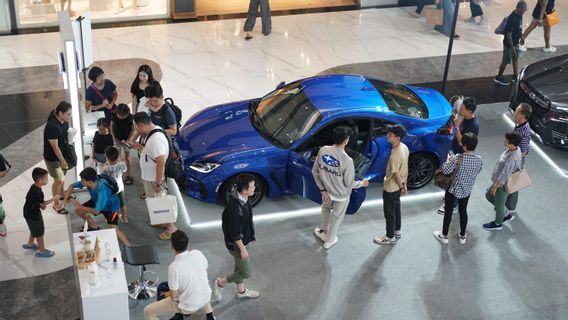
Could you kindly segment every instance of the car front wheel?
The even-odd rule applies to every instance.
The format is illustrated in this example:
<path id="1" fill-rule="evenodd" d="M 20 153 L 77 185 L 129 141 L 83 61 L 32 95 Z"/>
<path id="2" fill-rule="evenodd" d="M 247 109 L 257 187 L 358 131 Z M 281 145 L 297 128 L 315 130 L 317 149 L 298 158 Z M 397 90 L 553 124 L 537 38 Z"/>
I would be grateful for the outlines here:
<path id="1" fill-rule="evenodd" d="M 409 164 L 408 189 L 416 189 L 421 188 L 428 184 L 433 177 L 437 166 L 436 160 L 430 155 L 424 154 L 414 154 L 409 157 Z"/>
<path id="2" fill-rule="evenodd" d="M 255 179 L 255 192 L 253 196 L 249 197 L 249 202 L 252 207 L 256 206 L 263 198 L 267 191 L 267 187 L 264 179 L 259 176 L 252 174 Z M 230 196 L 236 193 L 236 182 L 237 176 L 232 177 L 224 183 L 220 189 L 220 199 L 223 205 L 226 205 Z"/>

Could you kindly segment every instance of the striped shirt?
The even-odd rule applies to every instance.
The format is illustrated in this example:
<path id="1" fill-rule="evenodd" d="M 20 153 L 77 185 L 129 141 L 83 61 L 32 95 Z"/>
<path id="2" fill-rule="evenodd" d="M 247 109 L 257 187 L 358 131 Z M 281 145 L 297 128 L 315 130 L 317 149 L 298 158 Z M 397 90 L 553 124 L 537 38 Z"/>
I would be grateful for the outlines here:
<path id="1" fill-rule="evenodd" d="M 492 176 L 492 182 L 495 183 L 497 182 L 498 186 L 503 186 L 506 184 L 507 180 L 515 171 L 519 170 L 522 166 L 522 155 L 519 147 L 515 151 L 505 150 L 501 155 L 493 171 Z"/>
<path id="2" fill-rule="evenodd" d="M 441 166 L 441 169 L 444 174 L 451 174 L 454 170 L 456 166 L 458 158 L 461 157 L 461 162 L 456 177 L 448 190 L 451 193 L 457 197 L 455 198 L 462 199 L 467 197 L 470 195 L 477 176 L 481 171 L 483 164 L 482 158 L 474 153 L 465 153 L 452 156 Z"/>
<path id="3" fill-rule="evenodd" d="M 520 147 L 522 155 L 527 155 L 529 152 L 529 147 L 531 140 L 531 130 L 528 121 L 525 122 L 525 123 L 515 126 L 514 131 L 520 135 L 521 135 L 521 141 L 519 145 L 519 149 Z"/>

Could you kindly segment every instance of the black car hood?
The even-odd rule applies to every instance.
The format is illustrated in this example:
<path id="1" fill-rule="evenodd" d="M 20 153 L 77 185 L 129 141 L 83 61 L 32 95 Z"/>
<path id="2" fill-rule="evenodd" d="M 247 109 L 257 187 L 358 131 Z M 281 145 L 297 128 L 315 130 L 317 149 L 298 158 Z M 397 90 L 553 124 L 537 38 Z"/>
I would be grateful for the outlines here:
<path id="1" fill-rule="evenodd" d="M 564 55 L 535 63 L 529 66 L 525 71 L 524 78 L 523 80 L 547 99 L 551 101 L 552 106 L 556 108 L 568 110 L 568 55 Z"/>

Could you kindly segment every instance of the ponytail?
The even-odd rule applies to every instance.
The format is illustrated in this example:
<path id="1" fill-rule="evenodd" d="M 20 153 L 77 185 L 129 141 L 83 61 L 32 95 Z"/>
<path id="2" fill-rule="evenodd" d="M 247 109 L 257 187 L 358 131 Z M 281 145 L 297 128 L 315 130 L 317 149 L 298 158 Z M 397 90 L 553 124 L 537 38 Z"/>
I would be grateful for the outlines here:
<path id="1" fill-rule="evenodd" d="M 56 118 L 56 116 L 60 113 L 65 113 L 69 111 L 72 107 L 71 104 L 65 101 L 61 101 L 57 106 L 56 108 L 51 111 L 48 117 L 48 121 Z"/>

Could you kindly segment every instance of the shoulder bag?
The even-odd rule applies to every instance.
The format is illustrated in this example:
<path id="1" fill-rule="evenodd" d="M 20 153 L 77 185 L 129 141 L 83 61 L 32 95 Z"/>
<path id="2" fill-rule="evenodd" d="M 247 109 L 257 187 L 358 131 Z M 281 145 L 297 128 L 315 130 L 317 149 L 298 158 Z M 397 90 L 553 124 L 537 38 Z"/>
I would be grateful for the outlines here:
<path id="1" fill-rule="evenodd" d="M 505 186 L 505 191 L 508 193 L 514 193 L 519 191 L 531 185 L 532 183 L 528 174 L 526 170 L 519 165 L 519 169 L 510 176 L 507 180 Z"/>
<path id="2" fill-rule="evenodd" d="M 546 21 L 548 25 L 550 27 L 559 23 L 559 18 L 557 13 L 556 10 L 555 10 L 550 13 L 546 15 Z"/>
<path id="3" fill-rule="evenodd" d="M 454 170 L 449 174 L 444 174 L 442 170 L 440 168 L 436 170 L 434 177 L 434 184 L 440 188 L 444 190 L 448 190 L 451 185 L 455 179 L 455 178 L 460 167 L 463 156 L 463 154 L 458 156 L 456 164 Z"/>

